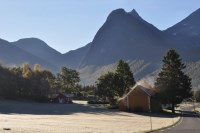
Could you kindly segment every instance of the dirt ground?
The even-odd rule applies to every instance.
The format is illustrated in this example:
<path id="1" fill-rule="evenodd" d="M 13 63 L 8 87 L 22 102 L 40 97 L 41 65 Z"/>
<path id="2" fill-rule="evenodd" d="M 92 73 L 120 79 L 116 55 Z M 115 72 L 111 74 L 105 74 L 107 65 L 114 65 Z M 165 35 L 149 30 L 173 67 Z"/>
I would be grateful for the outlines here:
<path id="1" fill-rule="evenodd" d="M 150 130 L 151 126 L 150 125 L 150 117 L 146 114 L 138 114 L 123 112 L 116 110 L 109 110 L 102 107 L 98 107 L 95 105 L 87 105 L 86 102 L 76 102 L 76 104 L 53 104 L 31 103 L 22 102 L 4 101 L 0 101 L 0 133 L 61 133 L 126 133 L 141 132 L 146 130 Z M 164 127 L 173 124 L 179 118 L 165 115 L 159 115 L 153 114 L 152 119 L 153 129 Z"/>

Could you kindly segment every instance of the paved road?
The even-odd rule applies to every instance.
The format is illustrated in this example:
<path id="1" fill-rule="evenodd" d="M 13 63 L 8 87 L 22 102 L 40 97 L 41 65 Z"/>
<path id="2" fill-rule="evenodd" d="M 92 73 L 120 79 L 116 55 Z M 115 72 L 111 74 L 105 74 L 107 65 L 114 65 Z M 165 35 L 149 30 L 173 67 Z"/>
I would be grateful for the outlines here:
<path id="1" fill-rule="evenodd" d="M 180 122 L 176 125 L 170 128 L 163 130 L 155 132 L 158 133 L 200 133 L 200 118 L 195 115 L 196 114 L 190 111 L 188 111 L 192 109 L 190 108 L 191 109 L 185 108 L 183 112 L 184 112 Z"/>

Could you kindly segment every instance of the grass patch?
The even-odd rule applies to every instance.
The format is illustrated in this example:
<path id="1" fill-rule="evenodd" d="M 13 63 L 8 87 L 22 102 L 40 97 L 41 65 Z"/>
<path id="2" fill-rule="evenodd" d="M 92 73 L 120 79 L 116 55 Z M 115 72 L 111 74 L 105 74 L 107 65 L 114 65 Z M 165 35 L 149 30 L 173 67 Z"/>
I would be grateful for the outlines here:
<path id="1" fill-rule="evenodd" d="M 87 101 L 81 100 L 73 100 L 72 102 L 75 104 L 87 104 Z"/>
<path id="2" fill-rule="evenodd" d="M 200 112 L 200 108 L 195 108 L 195 111 Z"/>
<path id="3" fill-rule="evenodd" d="M 163 109 L 163 112 L 170 114 L 172 114 L 172 110 L 167 109 Z M 179 110 L 175 110 L 175 114 L 173 115 L 181 115 L 181 111 Z"/>

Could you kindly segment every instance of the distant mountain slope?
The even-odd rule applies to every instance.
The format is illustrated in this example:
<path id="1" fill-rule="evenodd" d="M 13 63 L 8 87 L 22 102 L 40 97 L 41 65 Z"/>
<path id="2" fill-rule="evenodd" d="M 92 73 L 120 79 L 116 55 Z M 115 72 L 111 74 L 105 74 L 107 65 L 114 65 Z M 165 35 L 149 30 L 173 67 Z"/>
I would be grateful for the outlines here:
<path id="1" fill-rule="evenodd" d="M 198 9 L 187 17 L 178 23 L 164 31 L 165 35 L 166 35 L 171 39 L 173 40 L 173 44 L 179 49 L 185 59 L 187 59 L 187 61 L 198 61 L 200 58 L 200 20 L 200 9 Z"/>
<path id="2" fill-rule="evenodd" d="M 23 63 L 30 63 L 28 64 L 33 65 L 37 63 L 41 64 L 44 68 L 48 68 L 52 70 L 54 70 L 58 68 L 56 67 L 52 64 L 48 63 L 48 62 L 37 57 L 11 44 L 7 41 L 0 39 L 0 63 L 4 65 L 13 66 L 19 66 Z"/>
<path id="3" fill-rule="evenodd" d="M 200 42 L 200 9 L 197 10 L 181 21 L 173 26 L 164 31 L 165 33 L 166 34 L 170 36 L 175 38 L 175 39 L 179 41 L 188 40 L 185 42 L 182 43 L 188 43 L 193 44 L 189 46 L 191 47 L 200 46 L 199 44 Z"/>
<path id="4" fill-rule="evenodd" d="M 166 41 L 162 32 L 152 25 L 143 20 L 135 11 L 128 13 L 121 9 L 117 9 L 111 13 L 108 17 L 106 21 L 96 34 L 92 42 L 91 48 L 81 63 L 82 66 L 93 65 L 105 65 L 109 63 L 113 63 L 120 59 L 133 60 L 137 59 L 150 60 L 158 61 L 160 56 L 164 53 L 169 46 Z"/>
<path id="5" fill-rule="evenodd" d="M 78 69 L 78 70 L 80 74 L 81 80 L 81 84 L 87 85 L 88 84 L 94 84 L 99 77 L 104 74 L 108 72 L 114 72 L 116 70 L 117 66 L 117 62 L 111 64 L 109 64 L 102 66 L 86 66 L 82 68 Z M 129 60 L 131 61 L 126 61 L 129 63 L 131 70 L 134 74 L 135 79 L 138 80 L 143 79 L 146 75 L 150 75 L 151 73 L 156 71 L 158 68 L 159 70 L 160 64 L 149 62 L 142 60 Z"/>
<path id="6" fill-rule="evenodd" d="M 50 63 L 56 65 L 54 66 L 59 66 L 61 65 L 63 61 L 62 54 L 57 51 L 54 49 L 50 47 L 43 41 L 39 39 L 35 38 L 23 38 L 25 39 L 21 39 L 15 42 L 12 42 L 12 44 L 23 50 L 28 52 L 32 54 L 33 55 L 37 56 L 37 57 L 49 62 Z"/>
<path id="7" fill-rule="evenodd" d="M 64 61 L 64 65 L 66 65 L 71 68 L 79 68 L 81 62 L 85 56 L 88 52 L 91 46 L 91 43 L 87 44 L 86 46 L 79 48 L 75 50 L 70 51 L 64 54 L 63 57 Z"/>
<path id="8" fill-rule="evenodd" d="M 62 54 L 49 46 L 43 41 L 37 38 L 23 38 L 25 39 L 21 39 L 15 42 L 12 42 L 12 44 L 23 50 L 28 52 L 36 56 L 53 64 L 58 67 L 62 66 L 66 66 L 72 68 L 78 68 L 82 59 L 83 59 L 85 55 L 88 51 L 90 47 L 91 44 L 90 43 L 87 45 L 78 49 L 73 51 L 73 50 L 68 52 L 64 54 Z"/>
<path id="9" fill-rule="evenodd" d="M 192 78 L 192 84 L 194 89 L 196 90 L 200 90 L 200 60 L 196 62 L 189 62 L 185 65 L 187 65 L 186 70 L 185 70 L 188 75 Z"/>

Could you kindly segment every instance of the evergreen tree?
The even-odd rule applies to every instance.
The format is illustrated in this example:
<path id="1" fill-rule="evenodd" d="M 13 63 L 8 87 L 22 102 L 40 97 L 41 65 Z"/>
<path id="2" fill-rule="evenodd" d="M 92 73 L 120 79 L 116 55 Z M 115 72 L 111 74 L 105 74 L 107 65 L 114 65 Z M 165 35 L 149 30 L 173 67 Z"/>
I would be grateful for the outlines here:
<path id="1" fill-rule="evenodd" d="M 135 85 L 135 81 L 133 75 L 133 74 L 130 69 L 129 64 L 122 60 L 119 60 L 116 72 L 117 77 L 119 77 L 118 84 L 119 88 L 118 86 L 118 93 L 120 97 L 124 95 L 124 93 L 125 93 L 129 92 L 131 87 Z"/>
<path id="2" fill-rule="evenodd" d="M 158 91 L 159 92 L 158 95 L 159 97 L 162 101 L 164 103 L 172 104 L 172 111 L 174 114 L 174 108 L 176 105 L 177 104 L 181 103 L 184 98 L 192 97 L 191 96 L 191 80 L 188 76 L 184 74 L 183 70 L 186 66 L 182 63 L 179 55 L 175 50 L 171 49 L 167 52 L 166 56 L 164 56 L 162 69 L 158 76 L 155 83 L 155 87 Z"/>

